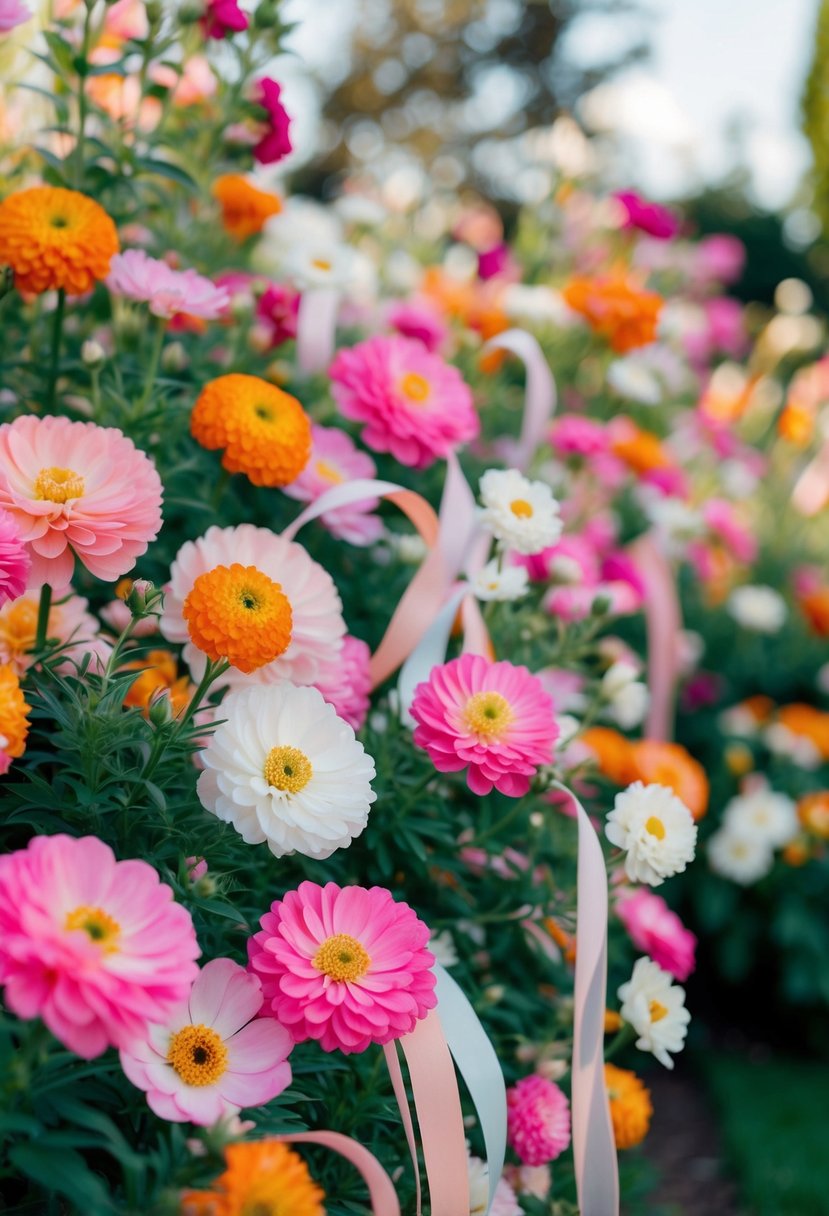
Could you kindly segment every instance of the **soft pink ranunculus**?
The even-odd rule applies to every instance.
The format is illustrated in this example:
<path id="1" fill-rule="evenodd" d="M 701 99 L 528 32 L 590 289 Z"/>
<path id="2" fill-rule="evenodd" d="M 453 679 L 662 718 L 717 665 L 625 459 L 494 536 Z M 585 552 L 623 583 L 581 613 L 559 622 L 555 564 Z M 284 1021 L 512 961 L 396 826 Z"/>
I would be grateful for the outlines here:
<path id="1" fill-rule="evenodd" d="M 403 337 L 419 341 L 431 352 L 438 352 L 444 345 L 449 335 L 449 329 L 442 316 L 430 300 L 415 298 L 410 300 L 401 300 L 391 304 L 386 314 L 387 323 Z"/>
<path id="2" fill-rule="evenodd" d="M 116 0 L 116 2 L 108 5 L 104 18 L 104 29 L 106 34 L 112 38 L 125 41 L 130 39 L 141 40 L 148 38 L 149 24 L 144 0 Z"/>
<path id="3" fill-rule="evenodd" d="M 8 33 L 15 28 L 31 19 L 33 15 L 27 6 L 19 0 L 0 0 L 0 34 Z"/>
<path id="4" fill-rule="evenodd" d="M 144 250 L 132 249 L 116 255 L 112 259 L 105 285 L 115 294 L 137 302 L 146 303 L 152 315 L 168 319 L 178 314 L 184 314 L 213 321 L 223 315 L 229 304 L 229 292 L 192 269 L 182 271 L 174 269 L 165 261 L 150 257 Z"/>
<path id="5" fill-rule="evenodd" d="M 616 906 L 617 914 L 628 933 L 636 949 L 645 952 L 651 959 L 681 982 L 685 981 L 694 969 L 697 939 L 693 933 L 686 929 L 677 915 L 669 908 L 664 899 L 648 890 L 643 888 L 622 896 Z"/>
<path id="6" fill-rule="evenodd" d="M 325 679 L 315 685 L 326 701 L 333 706 L 339 717 L 348 722 L 356 732 L 363 726 L 369 711 L 372 682 L 370 667 L 370 649 L 364 641 L 346 634 L 336 671 L 332 669 L 327 673 Z"/>

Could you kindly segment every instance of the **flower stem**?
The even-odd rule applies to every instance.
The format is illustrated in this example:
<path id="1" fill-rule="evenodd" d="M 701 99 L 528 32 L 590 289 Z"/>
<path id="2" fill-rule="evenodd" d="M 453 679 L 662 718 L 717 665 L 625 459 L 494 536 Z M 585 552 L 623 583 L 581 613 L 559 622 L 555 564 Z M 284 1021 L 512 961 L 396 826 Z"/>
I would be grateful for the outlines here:
<path id="1" fill-rule="evenodd" d="M 91 24 L 94 5 L 87 2 L 78 75 L 79 80 L 78 93 L 78 133 L 73 166 L 73 175 L 75 188 L 80 190 L 83 186 L 84 176 L 85 132 L 87 112 L 87 101 L 86 84 L 89 67 L 89 55 L 91 35 Z"/>
<path id="2" fill-rule="evenodd" d="M 41 588 L 34 650 L 39 653 L 45 648 L 47 638 L 48 622 L 52 599 L 52 589 L 49 583 L 44 583 Z"/>
<path id="3" fill-rule="evenodd" d="M 54 409 L 56 387 L 58 375 L 66 296 L 65 290 L 61 288 L 58 293 L 57 304 L 53 316 L 51 346 L 48 368 L 48 373 L 46 396 L 46 412 L 50 412 Z"/>
<path id="4" fill-rule="evenodd" d="M 208 660 L 204 675 L 183 715 L 178 720 L 179 732 L 183 731 L 194 716 L 212 683 L 228 670 L 230 663 L 225 659 L 214 661 Z"/>
<path id="5" fill-rule="evenodd" d="M 523 799 L 516 799 L 515 804 L 503 817 L 494 824 L 476 836 L 472 843 L 476 846 L 480 845 L 484 841 L 498 834 L 514 820 L 524 808 L 523 803 Z"/>
<path id="6" fill-rule="evenodd" d="M 628 1023 L 624 1023 L 605 1050 L 604 1055 L 605 1061 L 608 1061 L 618 1054 L 622 1049 L 632 1043 L 637 1034 Z"/>
<path id="7" fill-rule="evenodd" d="M 143 394 L 138 404 L 138 412 L 142 413 L 151 398 L 160 362 L 166 329 L 166 318 L 156 318 L 156 324 L 151 352 L 144 384 Z"/>

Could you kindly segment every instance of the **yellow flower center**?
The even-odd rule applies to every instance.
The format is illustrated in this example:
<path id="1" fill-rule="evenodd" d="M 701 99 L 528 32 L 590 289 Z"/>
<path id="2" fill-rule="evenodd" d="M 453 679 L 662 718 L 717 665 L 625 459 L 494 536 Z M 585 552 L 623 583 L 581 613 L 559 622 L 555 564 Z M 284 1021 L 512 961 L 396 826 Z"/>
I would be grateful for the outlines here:
<path id="1" fill-rule="evenodd" d="M 649 1009 L 650 1018 L 652 1023 L 658 1022 L 664 1019 L 668 1014 L 668 1009 L 659 1002 L 654 1000 L 650 1002 Z"/>
<path id="2" fill-rule="evenodd" d="M 64 927 L 68 930 L 83 930 L 91 940 L 100 946 L 104 952 L 109 953 L 117 950 L 120 931 L 120 925 L 101 908 L 83 905 L 70 912 L 67 916 Z"/>
<path id="3" fill-rule="evenodd" d="M 313 960 L 314 967 L 336 981 L 355 981 L 361 978 L 368 970 L 371 964 L 371 958 L 359 941 L 347 934 L 337 934 L 326 939 L 318 949 Z"/>
<path id="4" fill-rule="evenodd" d="M 227 1050 L 221 1037 L 216 1031 L 202 1024 L 184 1026 L 171 1037 L 167 1055 L 167 1060 L 185 1084 L 197 1087 L 213 1085 L 227 1070 Z"/>
<path id="5" fill-rule="evenodd" d="M 34 482 L 34 492 L 36 499 L 61 504 L 83 495 L 85 487 L 84 477 L 70 469 L 57 467 L 42 468 Z"/>
<path id="6" fill-rule="evenodd" d="M 663 840 L 666 834 L 666 830 L 662 821 L 657 816 L 650 816 L 644 825 L 647 832 L 659 840 Z"/>
<path id="7" fill-rule="evenodd" d="M 467 701 L 463 714 L 463 721 L 470 731 L 489 741 L 500 739 L 504 735 L 514 718 L 514 713 L 507 699 L 496 691 L 483 691 L 475 694 Z"/>
<path id="8" fill-rule="evenodd" d="M 248 674 L 271 662 L 286 650 L 291 641 L 292 619 L 291 607 L 280 586 L 255 567 L 244 567 L 236 563 L 229 567 L 219 566 L 198 576 L 184 602 L 183 612 L 193 644 L 214 660 L 225 658 L 235 667 Z"/>
<path id="9" fill-rule="evenodd" d="M 534 513 L 531 503 L 525 499 L 520 499 L 511 500 L 510 505 L 511 512 L 518 518 L 531 518 Z"/>
<path id="10" fill-rule="evenodd" d="M 320 459 L 315 462 L 315 470 L 317 474 L 326 480 L 334 484 L 341 484 L 345 479 L 337 468 L 325 460 Z"/>
<path id="11" fill-rule="evenodd" d="M 326 272 L 330 271 L 332 268 L 332 263 L 330 260 L 322 258 L 313 258 L 310 264 L 316 269 Z"/>
<path id="12" fill-rule="evenodd" d="M 417 403 L 423 403 L 428 399 L 431 393 L 431 385 L 425 377 L 415 372 L 408 372 L 402 378 L 399 386 L 402 393 L 411 401 Z"/>
<path id="13" fill-rule="evenodd" d="M 313 776 L 313 767 L 307 756 L 299 749 L 288 746 L 278 746 L 270 749 L 265 761 L 263 775 L 268 784 L 280 790 L 293 794 L 300 792 L 306 786 Z"/>

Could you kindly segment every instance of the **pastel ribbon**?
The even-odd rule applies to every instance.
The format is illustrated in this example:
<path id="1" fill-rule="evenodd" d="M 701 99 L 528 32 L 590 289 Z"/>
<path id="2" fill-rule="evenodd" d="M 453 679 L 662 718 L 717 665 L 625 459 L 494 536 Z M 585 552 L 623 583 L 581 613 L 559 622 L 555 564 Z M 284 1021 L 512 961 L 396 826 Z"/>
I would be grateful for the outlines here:
<path id="1" fill-rule="evenodd" d="M 829 440 L 827 440 L 801 474 L 793 490 L 792 503 L 803 516 L 811 517 L 817 514 L 826 506 L 829 499 Z"/>
<path id="2" fill-rule="evenodd" d="M 329 287 L 309 288 L 301 294 L 297 319 L 296 356 L 299 369 L 305 375 L 324 372 L 332 362 L 336 341 L 336 323 L 340 300 L 340 291 Z"/>
<path id="3" fill-rule="evenodd" d="M 644 608 L 647 632 L 648 662 L 648 679 L 651 701 L 645 728 L 645 738 L 657 741 L 667 741 L 672 738 L 679 656 L 679 636 L 682 626 L 681 609 L 673 569 L 651 534 L 645 534 L 631 546 L 631 553 L 643 578 L 646 590 Z"/>
<path id="4" fill-rule="evenodd" d="M 545 356 L 536 338 L 525 330 L 514 328 L 497 335 L 485 345 L 485 350 L 506 350 L 516 355 L 523 361 L 526 371 L 526 383 L 523 416 L 519 440 L 512 450 L 512 458 L 519 469 L 524 472 L 529 468 L 533 455 L 544 438 L 547 426 L 555 411 L 557 400 L 555 379 Z"/>
<path id="5" fill-rule="evenodd" d="M 353 1139 L 332 1131 L 320 1131 L 279 1135 L 272 1138 L 288 1143 L 308 1143 L 321 1145 L 337 1153 L 354 1165 L 368 1185 L 372 1213 L 376 1216 L 400 1216 L 400 1206 L 394 1187 L 388 1175 L 377 1159 L 363 1146 Z"/>

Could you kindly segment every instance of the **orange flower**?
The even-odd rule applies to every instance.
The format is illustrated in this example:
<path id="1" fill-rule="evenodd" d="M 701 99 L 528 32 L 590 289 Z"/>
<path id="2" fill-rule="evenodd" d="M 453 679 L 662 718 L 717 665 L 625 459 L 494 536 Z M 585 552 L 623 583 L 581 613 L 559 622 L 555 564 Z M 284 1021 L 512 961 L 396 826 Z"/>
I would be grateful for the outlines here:
<path id="1" fill-rule="evenodd" d="M 644 290 L 631 278 L 618 271 L 594 277 L 578 276 L 571 279 L 563 289 L 563 298 L 570 308 L 584 316 L 593 331 L 607 339 L 612 349 L 621 354 L 653 342 L 656 337 L 658 321 L 663 304 L 663 298 L 655 293 Z"/>
<path id="2" fill-rule="evenodd" d="M 169 696 L 172 717 L 178 717 L 188 705 L 192 694 L 192 688 L 186 676 L 179 677 L 176 660 L 171 652 L 164 650 L 152 650 L 143 658 L 134 660 L 124 664 L 121 670 L 127 671 L 136 670 L 142 672 L 132 684 L 124 700 L 124 706 L 141 708 L 144 717 L 148 716 L 151 703 L 163 696 Z"/>
<path id="3" fill-rule="evenodd" d="M 761 694 L 757 694 L 744 700 L 738 707 L 753 717 L 758 726 L 770 721 L 775 708 L 775 704 L 772 698 Z"/>
<path id="4" fill-rule="evenodd" d="M 278 195 L 257 188 L 240 174 L 224 174 L 217 179 L 211 192 L 221 207 L 223 226 L 230 235 L 240 241 L 260 232 L 268 219 L 282 210 L 282 202 Z"/>
<path id="5" fill-rule="evenodd" d="M 820 587 L 800 596 L 798 602 L 801 610 L 813 632 L 820 637 L 829 637 L 829 587 Z"/>
<path id="6" fill-rule="evenodd" d="M 604 1034 L 615 1034 L 621 1029 L 623 1022 L 621 1015 L 617 1012 L 606 1008 L 604 1016 Z"/>
<path id="7" fill-rule="evenodd" d="M 63 289 L 70 295 L 84 294 L 107 275 L 112 257 L 120 249 L 114 222 L 94 200 L 78 192 L 45 186 L 38 186 L 14 193 L 0 203 L 0 264 L 8 263 L 14 271 L 16 285 L 19 290 L 38 294 L 51 290 Z"/>
<path id="8" fill-rule="evenodd" d="M 781 856 L 784 863 L 794 868 L 805 865 L 810 859 L 811 854 L 807 845 L 801 840 L 795 840 L 786 845 L 782 852 Z"/>
<path id="9" fill-rule="evenodd" d="M 644 740 L 631 744 L 632 761 L 637 779 L 646 784 L 658 784 L 670 788 L 691 811 L 696 822 L 707 812 L 710 789 L 707 776 L 701 764 L 680 744 Z"/>
<path id="10" fill-rule="evenodd" d="M 292 618 L 291 607 L 280 586 L 255 567 L 234 563 L 231 567 L 219 566 L 198 576 L 184 602 L 182 612 L 194 645 L 214 661 L 225 658 L 235 667 L 248 674 L 271 662 L 286 650 L 291 640 Z"/>
<path id="11" fill-rule="evenodd" d="M 810 793 L 802 797 L 797 804 L 798 815 L 801 823 L 806 830 L 816 837 L 829 840 L 829 789 Z"/>
<path id="12" fill-rule="evenodd" d="M 184 1193 L 181 1203 L 181 1216 L 253 1216 L 257 1214 L 277 1216 L 326 1216 L 322 1203 L 324 1192 L 311 1178 L 306 1164 L 299 1155 L 282 1142 L 271 1139 L 230 1144 L 225 1150 L 227 1170 L 215 1180 L 214 1190 Z"/>
<path id="13" fill-rule="evenodd" d="M 31 707 L 26 703 L 17 674 L 10 665 L 0 665 L 0 743 L 0 773 L 8 770 L 8 761 L 23 754 L 29 729 L 29 723 L 26 716 Z"/>
<path id="14" fill-rule="evenodd" d="M 543 922 L 544 926 L 551 937 L 562 951 L 566 962 L 573 964 L 576 958 L 576 944 L 575 937 L 564 929 L 553 917 L 546 917 Z"/>
<path id="15" fill-rule="evenodd" d="M 653 1110 L 650 1093 L 639 1078 L 631 1071 L 621 1069 L 611 1064 L 605 1064 L 605 1082 L 608 1093 L 611 1118 L 617 1149 L 627 1149 L 640 1144 L 649 1131 Z"/>
<path id="16" fill-rule="evenodd" d="M 673 462 L 665 451 L 658 436 L 651 432 L 637 426 L 626 418 L 623 425 L 618 426 L 611 442 L 612 451 L 620 459 L 635 473 L 643 474 L 653 470 L 672 467 Z"/>
<path id="17" fill-rule="evenodd" d="M 228 374 L 209 382 L 198 396 L 191 417 L 191 434 L 202 446 L 210 450 L 223 449 L 222 466 L 231 473 L 245 473 L 254 485 L 276 487 L 287 485 L 295 479 L 307 464 L 311 450 L 311 423 L 298 400 L 258 377 L 244 374 Z"/>
<path id="18" fill-rule="evenodd" d="M 594 754 L 601 773 L 620 786 L 626 786 L 637 779 L 631 741 L 617 731 L 607 727 L 593 727 L 584 732 L 580 739 Z"/>
<path id="19" fill-rule="evenodd" d="M 804 703 L 794 703 L 780 708 L 778 715 L 778 722 L 783 725 L 792 733 L 798 736 L 805 737 L 811 741 L 824 760 L 829 759 L 829 714 Z"/>
<path id="20" fill-rule="evenodd" d="M 789 400 L 779 416 L 777 424 L 778 434 L 784 439 L 798 447 L 806 447 L 810 442 L 814 433 L 815 425 L 815 418 L 811 410 L 796 402 Z"/>

